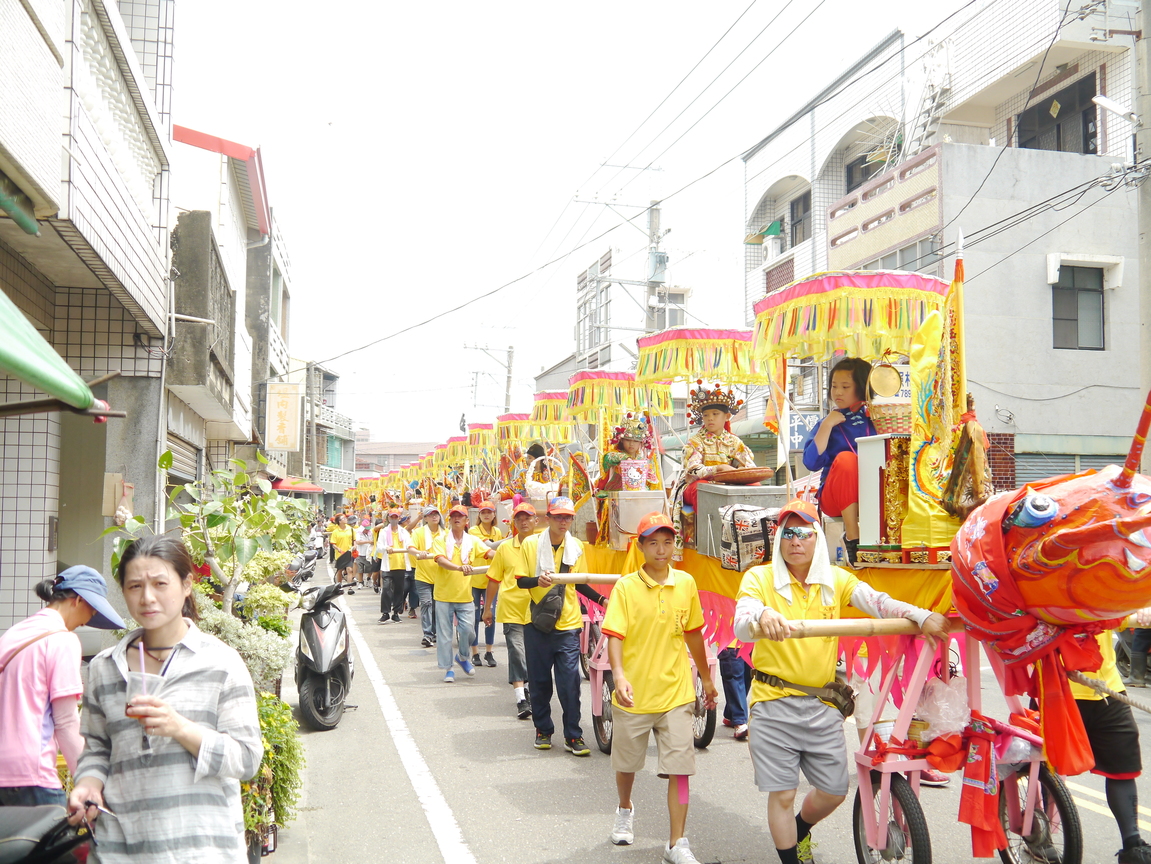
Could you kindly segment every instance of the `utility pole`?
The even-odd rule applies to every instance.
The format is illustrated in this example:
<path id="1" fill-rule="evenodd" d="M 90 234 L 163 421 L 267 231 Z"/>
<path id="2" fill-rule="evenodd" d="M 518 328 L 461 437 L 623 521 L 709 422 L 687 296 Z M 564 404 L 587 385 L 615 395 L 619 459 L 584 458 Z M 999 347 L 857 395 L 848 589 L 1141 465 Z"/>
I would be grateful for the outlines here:
<path id="1" fill-rule="evenodd" d="M 505 414 L 510 412 L 511 402 L 511 394 L 513 374 L 514 346 L 509 346 L 507 350 L 506 375 L 505 396 L 504 410 Z"/>
<path id="2" fill-rule="evenodd" d="M 316 392 L 315 369 L 313 364 L 309 363 L 307 367 L 307 386 L 310 411 L 310 439 L 309 446 L 310 450 L 311 478 L 313 483 L 318 483 L 319 475 L 317 453 L 317 445 L 318 425 L 317 421 L 318 409 L 317 404 L 319 400 Z"/>
<path id="3" fill-rule="evenodd" d="M 648 318 L 651 325 L 650 330 L 669 328 L 670 296 L 666 284 L 667 253 L 660 250 L 660 244 L 663 234 L 661 230 L 661 212 L 658 199 L 650 202 L 648 223 L 649 249 L 646 286 Z M 663 318 L 662 327 L 656 327 L 655 315 L 653 311 L 652 298 L 658 299 L 661 290 L 663 294 Z"/>
<path id="4" fill-rule="evenodd" d="M 1143 399 L 1151 389 L 1151 184 L 1144 178 L 1139 184 L 1137 197 L 1139 245 L 1139 332 L 1140 394 Z M 1142 34 L 1135 39 L 1137 97 L 1135 110 L 1138 120 L 1135 129 L 1134 163 L 1151 157 L 1151 129 L 1147 125 L 1151 118 L 1151 52 L 1148 48 L 1148 19 L 1145 13 L 1146 0 L 1139 5 L 1136 16 L 1136 32 Z M 1145 474 L 1151 473 L 1151 453 L 1144 450 L 1141 472 Z"/>

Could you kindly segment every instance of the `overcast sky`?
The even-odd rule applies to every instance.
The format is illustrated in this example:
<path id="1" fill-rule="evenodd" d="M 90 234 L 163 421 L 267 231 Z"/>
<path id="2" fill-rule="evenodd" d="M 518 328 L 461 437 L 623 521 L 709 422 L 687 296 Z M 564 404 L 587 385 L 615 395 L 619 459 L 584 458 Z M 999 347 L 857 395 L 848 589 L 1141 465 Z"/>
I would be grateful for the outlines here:
<path id="1" fill-rule="evenodd" d="M 319 361 L 383 338 L 514 280 L 520 281 L 456 313 L 327 364 L 342 376 L 338 408 L 383 441 L 434 441 L 456 434 L 461 413 L 471 422 L 490 422 L 503 408 L 504 369 L 470 345 L 489 345 L 501 358 L 509 344 L 516 346 L 512 409 L 530 411 L 534 375 L 574 351 L 575 276 L 611 247 L 617 278 L 644 279 L 646 216 L 593 240 L 653 199 L 664 199 L 662 219 L 670 259 L 669 282 L 694 289 L 689 311 L 712 327 L 742 326 L 744 204 L 742 160 L 736 158 L 681 194 L 673 193 L 750 147 L 895 27 L 915 38 L 963 3 L 858 2 L 846 0 L 712 0 L 708 3 L 581 0 L 577 3 L 345 2 L 338 4 L 199 0 L 177 6 L 173 122 L 262 149 L 269 197 L 289 249 L 292 271 L 291 354 Z M 645 125 L 631 134 L 714 45 L 714 50 Z M 610 164 L 659 168 L 647 171 L 599 167 L 611 155 Z M 473 407 L 473 371 L 479 373 L 478 407 Z"/>

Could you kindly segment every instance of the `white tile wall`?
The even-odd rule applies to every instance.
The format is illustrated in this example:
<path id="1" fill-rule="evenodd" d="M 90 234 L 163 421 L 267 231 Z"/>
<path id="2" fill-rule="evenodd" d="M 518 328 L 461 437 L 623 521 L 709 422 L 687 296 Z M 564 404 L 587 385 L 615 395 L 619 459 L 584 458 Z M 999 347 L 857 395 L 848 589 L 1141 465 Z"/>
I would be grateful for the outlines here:
<path id="1" fill-rule="evenodd" d="M 32 590 L 35 583 L 56 573 L 56 552 L 47 552 L 48 520 L 58 512 L 60 429 L 58 415 L 47 413 L 0 419 L 0 632 L 42 607 Z M 0 397 L 4 402 L 35 398 L 42 395 L 27 385 L 9 377 L 0 377 Z"/>

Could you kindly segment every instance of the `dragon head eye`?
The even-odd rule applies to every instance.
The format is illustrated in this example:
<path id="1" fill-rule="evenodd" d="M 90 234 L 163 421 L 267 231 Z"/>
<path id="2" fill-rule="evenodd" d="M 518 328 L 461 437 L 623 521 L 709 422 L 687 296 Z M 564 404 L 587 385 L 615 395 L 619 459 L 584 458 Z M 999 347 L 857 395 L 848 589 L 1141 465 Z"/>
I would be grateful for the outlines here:
<path id="1" fill-rule="evenodd" d="M 1028 492 L 1026 496 L 1014 506 L 1004 519 L 1002 527 L 1004 531 L 1012 527 L 1031 528 L 1039 527 L 1053 520 L 1058 514 L 1058 506 L 1052 498 L 1046 495 L 1032 492 Z"/>

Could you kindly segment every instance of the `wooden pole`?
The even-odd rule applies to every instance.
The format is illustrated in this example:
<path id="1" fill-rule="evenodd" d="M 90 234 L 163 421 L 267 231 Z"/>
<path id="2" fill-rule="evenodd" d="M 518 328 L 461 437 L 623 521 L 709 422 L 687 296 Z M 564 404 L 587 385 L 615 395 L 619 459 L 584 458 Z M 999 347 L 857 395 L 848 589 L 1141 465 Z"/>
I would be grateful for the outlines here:
<path id="1" fill-rule="evenodd" d="M 920 628 L 913 621 L 904 618 L 890 619 L 863 618 L 858 619 L 806 620 L 788 621 L 791 631 L 789 638 L 897 635 L 920 635 Z M 963 630 L 963 621 L 958 618 L 949 618 L 950 632 L 957 632 Z M 761 634 L 757 621 L 752 629 L 755 639 L 766 638 Z"/>
<path id="2" fill-rule="evenodd" d="M 572 574 L 553 574 L 552 578 L 553 584 L 613 584 L 623 577 L 619 574 Z"/>

